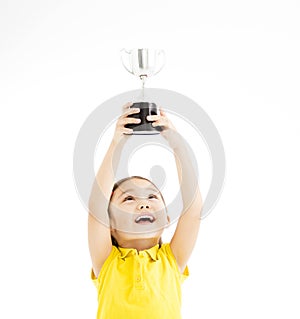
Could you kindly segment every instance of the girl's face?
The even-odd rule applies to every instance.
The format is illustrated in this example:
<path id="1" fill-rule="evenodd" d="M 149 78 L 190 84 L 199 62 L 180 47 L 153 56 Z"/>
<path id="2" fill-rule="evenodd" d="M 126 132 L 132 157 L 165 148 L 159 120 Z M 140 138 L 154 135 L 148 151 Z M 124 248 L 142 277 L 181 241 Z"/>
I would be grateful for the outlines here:
<path id="1" fill-rule="evenodd" d="M 164 229 L 169 223 L 169 217 L 167 216 L 165 204 L 158 189 L 151 183 L 145 179 L 132 178 L 124 182 L 115 190 L 110 202 L 109 211 L 112 233 L 117 240 L 119 240 L 160 237 Z"/>

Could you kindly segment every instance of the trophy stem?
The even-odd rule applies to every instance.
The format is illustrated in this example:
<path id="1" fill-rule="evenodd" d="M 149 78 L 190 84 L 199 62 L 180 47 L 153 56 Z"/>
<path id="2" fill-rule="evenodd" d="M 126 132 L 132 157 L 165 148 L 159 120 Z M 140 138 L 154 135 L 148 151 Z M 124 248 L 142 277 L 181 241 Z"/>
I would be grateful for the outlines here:
<path id="1" fill-rule="evenodd" d="M 140 79 L 142 80 L 142 99 L 144 102 L 144 94 L 145 80 L 146 82 L 147 75 L 140 75 Z"/>

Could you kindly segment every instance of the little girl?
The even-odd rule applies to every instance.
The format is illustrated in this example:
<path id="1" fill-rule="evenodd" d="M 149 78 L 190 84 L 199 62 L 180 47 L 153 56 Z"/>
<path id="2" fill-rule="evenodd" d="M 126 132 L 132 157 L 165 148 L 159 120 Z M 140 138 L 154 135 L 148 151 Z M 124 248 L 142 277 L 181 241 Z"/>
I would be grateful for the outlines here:
<path id="1" fill-rule="evenodd" d="M 138 124 L 141 120 L 128 116 L 140 112 L 129 103 L 124 106 L 124 112 L 117 121 L 114 136 L 97 174 L 92 190 L 89 203 L 88 236 L 90 253 L 92 261 L 91 277 L 97 289 L 98 295 L 98 306 L 97 319 L 180 319 L 181 297 L 181 284 L 188 275 L 187 263 L 193 249 L 199 230 L 202 201 L 195 172 L 191 162 L 183 139 L 177 132 L 165 113 L 161 110 L 159 115 L 152 115 L 147 117 L 154 127 L 159 125 L 163 129 L 160 134 L 166 139 L 174 152 L 180 184 L 180 188 L 183 204 L 183 211 L 179 218 L 175 232 L 170 243 L 162 243 L 161 238 L 164 228 L 168 226 L 170 221 L 163 197 L 158 188 L 148 179 L 138 176 L 128 177 L 114 184 L 114 166 L 118 161 L 118 157 L 127 138 L 131 138 L 132 129 L 126 128 L 125 124 Z"/>

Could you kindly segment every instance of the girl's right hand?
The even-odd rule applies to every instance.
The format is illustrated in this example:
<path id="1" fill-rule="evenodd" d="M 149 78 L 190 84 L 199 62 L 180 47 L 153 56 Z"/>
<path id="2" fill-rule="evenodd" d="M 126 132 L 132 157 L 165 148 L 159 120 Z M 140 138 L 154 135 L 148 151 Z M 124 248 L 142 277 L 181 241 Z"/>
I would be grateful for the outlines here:
<path id="1" fill-rule="evenodd" d="M 130 107 L 133 103 L 129 102 L 123 106 L 123 113 L 119 118 L 116 124 L 113 140 L 116 143 L 120 142 L 124 137 L 124 135 L 131 135 L 133 131 L 133 129 L 127 128 L 124 126 L 127 124 L 139 124 L 141 120 L 137 118 L 129 117 L 127 116 L 134 114 L 136 114 L 140 112 L 140 108 L 130 108 Z"/>

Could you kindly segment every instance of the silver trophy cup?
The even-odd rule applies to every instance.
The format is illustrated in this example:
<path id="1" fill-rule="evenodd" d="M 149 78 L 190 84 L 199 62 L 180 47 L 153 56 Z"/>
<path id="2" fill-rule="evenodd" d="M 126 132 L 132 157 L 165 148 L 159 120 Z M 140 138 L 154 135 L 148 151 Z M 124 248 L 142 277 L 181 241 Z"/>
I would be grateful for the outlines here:
<path id="1" fill-rule="evenodd" d="M 140 124 L 127 124 L 126 127 L 133 129 L 133 134 L 145 135 L 154 134 L 158 134 L 163 129 L 160 127 L 153 127 L 150 121 L 145 118 L 149 115 L 154 115 L 158 114 L 158 109 L 155 103 L 144 101 L 144 90 L 145 82 L 147 78 L 156 74 L 162 69 L 165 63 L 165 54 L 163 50 L 147 49 L 138 49 L 126 50 L 124 48 L 121 52 L 121 58 L 123 65 L 127 71 L 136 76 L 139 77 L 142 82 L 142 90 L 140 98 L 139 96 L 140 101 L 134 103 L 131 107 L 135 108 L 136 107 L 141 109 L 140 114 L 134 114 L 129 116 L 134 117 L 142 119 L 141 120 Z"/>

